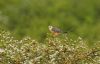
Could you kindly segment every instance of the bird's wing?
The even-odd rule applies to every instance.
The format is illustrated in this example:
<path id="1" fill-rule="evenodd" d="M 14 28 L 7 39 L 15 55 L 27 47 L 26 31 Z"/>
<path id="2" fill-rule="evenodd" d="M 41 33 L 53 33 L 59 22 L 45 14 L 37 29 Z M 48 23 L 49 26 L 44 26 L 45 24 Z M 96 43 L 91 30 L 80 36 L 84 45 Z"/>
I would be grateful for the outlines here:
<path id="1" fill-rule="evenodd" d="M 53 26 L 52 31 L 59 33 L 63 32 L 59 29 L 60 28 L 55 27 L 54 28 Z"/>

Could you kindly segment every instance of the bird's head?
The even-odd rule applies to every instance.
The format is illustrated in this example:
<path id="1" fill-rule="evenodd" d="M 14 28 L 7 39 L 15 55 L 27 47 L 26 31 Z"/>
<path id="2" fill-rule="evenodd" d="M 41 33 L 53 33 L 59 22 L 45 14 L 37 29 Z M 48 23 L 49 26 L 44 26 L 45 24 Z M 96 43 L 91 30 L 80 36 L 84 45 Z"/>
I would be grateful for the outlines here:
<path id="1" fill-rule="evenodd" d="M 49 30 L 52 30 L 53 26 L 48 26 Z"/>

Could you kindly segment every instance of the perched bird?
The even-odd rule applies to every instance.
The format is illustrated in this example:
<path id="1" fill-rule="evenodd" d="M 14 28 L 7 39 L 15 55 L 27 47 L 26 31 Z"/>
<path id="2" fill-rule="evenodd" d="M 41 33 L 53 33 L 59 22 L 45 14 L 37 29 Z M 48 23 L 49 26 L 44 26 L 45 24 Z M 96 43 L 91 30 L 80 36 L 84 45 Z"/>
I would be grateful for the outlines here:
<path id="1" fill-rule="evenodd" d="M 52 26 L 48 26 L 48 27 L 50 31 L 53 35 L 53 36 L 57 36 L 61 34 L 62 32 L 62 30 L 56 27 Z"/>

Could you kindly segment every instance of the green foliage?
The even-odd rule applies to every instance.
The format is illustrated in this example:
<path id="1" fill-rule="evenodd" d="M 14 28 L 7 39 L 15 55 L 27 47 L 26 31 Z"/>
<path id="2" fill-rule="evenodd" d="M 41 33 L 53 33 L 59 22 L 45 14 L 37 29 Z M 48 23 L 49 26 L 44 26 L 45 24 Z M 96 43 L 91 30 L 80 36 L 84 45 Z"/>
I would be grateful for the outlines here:
<path id="1" fill-rule="evenodd" d="M 1 0 L 0 3 L 0 12 L 3 14 L 0 14 L 0 23 L 6 24 L 7 28 L 14 32 L 16 37 L 19 38 L 29 35 L 34 38 L 39 39 L 43 37 L 44 38 L 46 38 L 42 36 L 45 35 L 47 31 L 48 33 L 47 27 L 48 25 L 52 25 L 56 26 L 61 27 L 62 30 L 68 32 L 73 35 L 70 36 L 77 35 L 77 36 L 79 35 L 87 39 L 87 38 L 91 40 L 94 39 L 95 41 L 95 39 L 99 40 L 100 38 L 100 20 L 100 0 L 11 0 L 5 1 L 7 0 Z M 1 21 L 1 18 L 5 18 L 3 19 Z"/>
<path id="2" fill-rule="evenodd" d="M 54 38 L 50 37 L 46 38 L 45 42 L 44 43 L 38 42 L 37 41 L 30 38 L 31 37 L 26 37 L 21 40 L 17 40 L 12 37 L 10 32 L 5 31 L 1 31 L 0 34 L 0 43 L 2 43 L 2 49 L 0 46 L 0 64 L 99 64 L 100 62 L 100 42 L 95 43 L 92 48 L 88 46 L 86 41 L 85 41 L 80 37 L 77 39 L 75 40 L 69 39 L 65 34 L 63 38 Z"/>

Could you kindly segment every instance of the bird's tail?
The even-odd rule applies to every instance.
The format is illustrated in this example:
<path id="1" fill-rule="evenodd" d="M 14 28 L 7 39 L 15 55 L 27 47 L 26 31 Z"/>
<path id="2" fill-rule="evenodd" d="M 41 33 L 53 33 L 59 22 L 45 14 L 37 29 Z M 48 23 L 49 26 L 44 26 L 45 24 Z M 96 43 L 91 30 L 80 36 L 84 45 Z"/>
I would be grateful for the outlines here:
<path id="1" fill-rule="evenodd" d="M 63 34 L 69 33 L 67 32 L 63 32 Z"/>

